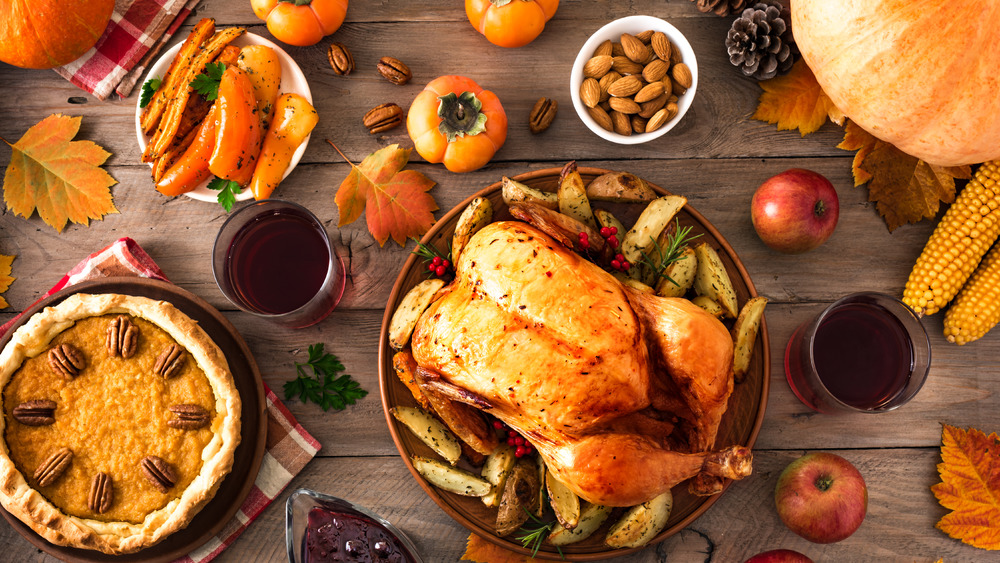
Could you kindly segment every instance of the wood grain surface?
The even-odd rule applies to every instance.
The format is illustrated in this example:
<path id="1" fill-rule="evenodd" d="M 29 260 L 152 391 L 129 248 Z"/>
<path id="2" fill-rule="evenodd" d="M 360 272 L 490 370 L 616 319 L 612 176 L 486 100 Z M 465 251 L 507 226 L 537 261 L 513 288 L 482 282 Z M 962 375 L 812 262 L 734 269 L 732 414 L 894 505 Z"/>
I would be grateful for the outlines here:
<path id="1" fill-rule="evenodd" d="M 226 214 L 218 205 L 160 195 L 153 189 L 148 166 L 139 163 L 134 123 L 137 93 L 125 100 L 98 101 L 50 71 L 19 69 L 0 63 L 0 136 L 13 143 L 32 125 L 53 112 L 84 117 L 78 138 L 95 141 L 113 153 L 106 167 L 119 183 L 112 188 L 118 212 L 88 226 L 71 225 L 59 234 L 35 216 L 25 219 L 5 210 L 0 217 L 0 254 L 14 254 L 14 283 L 4 295 L 12 306 L 0 311 L 0 323 L 27 308 L 80 259 L 125 235 L 134 238 L 158 263 L 172 281 L 222 310 L 252 349 L 267 385 L 279 392 L 310 344 L 323 341 L 370 394 L 344 411 L 330 412 L 293 400 L 286 403 L 301 424 L 323 444 L 319 455 L 288 488 L 308 487 L 365 505 L 399 525 L 416 543 L 427 561 L 458 561 L 469 534 L 438 507 L 413 480 L 395 448 L 378 399 L 378 342 L 383 312 L 398 273 L 413 246 L 377 245 L 361 220 L 339 228 L 334 194 L 350 168 L 323 140 L 331 139 L 356 163 L 376 149 L 395 143 L 413 146 L 402 127 L 372 137 L 360 123 L 366 110 L 389 101 L 406 109 L 425 83 L 442 74 L 464 74 L 499 94 L 511 122 L 507 142 L 489 165 L 473 173 L 453 174 L 414 155 L 411 166 L 439 183 L 431 192 L 441 208 L 437 216 L 501 178 L 577 160 L 581 166 L 628 170 L 684 197 L 723 233 L 746 267 L 759 293 L 771 299 L 766 312 L 771 346 L 771 383 L 766 415 L 755 448 L 755 475 L 733 485 L 699 520 L 667 541 L 615 561 L 739 562 L 760 551 L 782 547 L 799 550 L 817 561 L 991 561 L 991 554 L 950 539 L 933 526 L 944 513 L 929 490 L 936 481 L 942 423 L 1000 431 L 1000 333 L 961 348 L 944 342 L 940 314 L 924 319 L 933 347 L 933 364 L 925 387 L 910 404 L 884 415 L 816 415 L 795 398 L 784 381 L 783 350 L 791 332 L 833 300 L 853 291 L 872 290 L 897 295 L 934 224 L 929 221 L 888 232 L 863 188 L 852 187 L 851 153 L 837 149 L 843 130 L 830 124 L 806 137 L 751 119 L 761 89 L 729 64 L 724 43 L 732 19 L 702 14 L 688 0 L 564 1 L 540 38 L 522 49 L 504 49 L 491 45 L 468 24 L 461 2 L 353 0 L 342 29 L 314 47 L 286 48 L 307 76 L 321 120 L 300 164 L 274 195 L 305 205 L 321 218 L 349 269 L 347 287 L 338 311 L 320 325 L 299 331 L 275 327 L 236 310 L 220 293 L 211 274 L 210 250 Z M 579 47 L 592 32 L 614 18 L 645 13 L 667 19 L 690 39 L 698 58 L 700 81 L 693 107 L 675 129 L 646 146 L 622 146 L 603 141 L 588 131 L 572 110 L 568 74 Z M 857 533 L 836 545 L 811 544 L 785 529 L 774 510 L 773 489 L 782 467 L 802 453 L 817 450 L 837 452 L 855 463 L 869 482 L 869 515 Z M 841 200 L 840 222 L 830 241 L 811 253 L 792 257 L 772 252 L 755 236 L 748 211 L 753 190 L 766 178 L 791 167 L 810 168 L 830 178 Z M 284 510 L 285 491 L 218 561 L 285 561 Z M 270 39 L 245 0 L 204 0 L 175 39 L 183 37 L 199 16 L 215 17 L 220 25 L 239 25 Z M 0 524 L 3 561 L 54 561 L 5 524 Z M 558 100 L 560 112 L 549 131 L 531 136 L 527 124 L 528 111 L 541 95 Z M 409 64 L 415 77 L 408 85 L 395 87 L 377 74 L 374 63 L 382 56 L 394 56 Z M 334 75 L 325 58 L 329 41 L 343 42 L 353 51 L 358 69 L 347 78 Z M 0 167 L 10 164 L 11 150 L 0 142 Z"/>

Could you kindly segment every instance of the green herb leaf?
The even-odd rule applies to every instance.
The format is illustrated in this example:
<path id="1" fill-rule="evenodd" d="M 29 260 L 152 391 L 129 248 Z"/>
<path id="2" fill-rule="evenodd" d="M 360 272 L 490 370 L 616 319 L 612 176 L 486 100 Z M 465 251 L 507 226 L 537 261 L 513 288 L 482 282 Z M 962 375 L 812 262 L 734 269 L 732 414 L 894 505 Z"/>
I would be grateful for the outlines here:
<path id="1" fill-rule="evenodd" d="M 236 195 L 242 192 L 242 188 L 237 182 L 216 177 L 207 186 L 208 189 L 220 192 L 217 198 L 217 200 L 226 211 L 230 212 L 236 200 Z"/>
<path id="2" fill-rule="evenodd" d="M 190 84 L 191 89 L 200 94 L 208 101 L 212 101 L 217 98 L 219 85 L 225 69 L 225 63 L 207 63 L 205 66 L 205 72 L 197 75 Z"/>
<path id="3" fill-rule="evenodd" d="M 285 383 L 284 390 L 286 400 L 297 396 L 303 402 L 313 402 L 321 406 L 325 412 L 330 409 L 342 410 L 368 394 L 350 375 L 340 373 L 346 369 L 335 355 L 325 352 L 323 342 L 308 346 L 308 361 L 304 363 L 295 362 L 297 378 Z"/>
<path id="4" fill-rule="evenodd" d="M 522 534 L 514 537 L 521 542 L 523 547 L 532 550 L 532 558 L 536 555 L 550 531 L 556 526 L 557 522 L 555 521 L 544 523 L 529 511 L 525 510 L 528 513 L 529 519 L 537 525 L 533 527 L 522 526 L 518 531 Z M 561 548 L 557 546 L 557 550 L 562 558 L 563 556 Z"/>
<path id="5" fill-rule="evenodd" d="M 413 240 L 416 241 L 417 245 L 413 252 L 423 259 L 425 265 L 428 264 L 436 257 L 452 262 L 451 257 L 451 251 L 450 242 L 448 250 L 446 254 L 439 251 L 433 246 L 425 244 L 414 238 Z M 434 273 L 426 269 L 425 272 L 430 278 Z M 454 268 L 454 264 L 452 264 L 452 269 Z"/>
<path id="6" fill-rule="evenodd" d="M 675 227 L 668 235 L 665 247 L 661 247 L 654 238 L 652 256 L 643 251 L 640 262 L 649 268 L 654 274 L 654 279 L 658 281 L 663 276 L 676 285 L 675 281 L 663 273 L 668 266 L 680 259 L 691 241 L 699 238 L 701 234 L 689 236 L 693 226 L 680 227 L 679 220 L 675 219 Z"/>
<path id="7" fill-rule="evenodd" d="M 140 99 L 140 107 L 144 108 L 148 105 L 156 91 L 162 86 L 162 78 L 156 77 L 148 80 L 142 85 Z"/>

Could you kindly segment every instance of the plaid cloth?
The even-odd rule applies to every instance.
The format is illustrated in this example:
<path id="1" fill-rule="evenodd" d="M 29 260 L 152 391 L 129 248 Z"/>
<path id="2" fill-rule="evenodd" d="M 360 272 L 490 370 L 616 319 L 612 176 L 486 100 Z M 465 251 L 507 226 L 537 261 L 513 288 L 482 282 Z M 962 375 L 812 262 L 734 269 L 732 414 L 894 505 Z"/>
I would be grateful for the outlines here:
<path id="1" fill-rule="evenodd" d="M 266 409 L 268 417 L 265 454 L 255 483 L 244 502 L 236 514 L 217 535 L 186 556 L 176 559 L 174 563 L 208 563 L 236 540 L 241 533 L 250 525 L 317 453 L 321 446 L 318 441 L 305 431 L 271 389 L 265 383 Z M 122 238 L 106 248 L 89 256 L 68 272 L 45 296 L 46 297 L 64 288 L 86 280 L 116 276 L 136 276 L 168 281 L 164 274 L 144 250 L 131 238 Z M 4 334 L 19 316 L 0 327 L 0 337 Z"/>
<path id="2" fill-rule="evenodd" d="M 165 44 L 169 41 L 200 0 L 116 0 L 116 5 L 110 21 L 102 36 L 93 48 L 76 60 L 54 70 L 75 85 L 103 100 L 115 92 L 122 98 L 126 98 Z"/>

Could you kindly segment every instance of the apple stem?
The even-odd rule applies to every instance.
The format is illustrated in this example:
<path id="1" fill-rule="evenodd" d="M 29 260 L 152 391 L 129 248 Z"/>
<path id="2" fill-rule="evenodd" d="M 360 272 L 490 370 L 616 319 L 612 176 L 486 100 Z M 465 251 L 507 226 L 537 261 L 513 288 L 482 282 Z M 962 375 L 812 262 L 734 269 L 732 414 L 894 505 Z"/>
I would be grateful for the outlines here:
<path id="1" fill-rule="evenodd" d="M 822 492 L 826 492 L 832 486 L 833 482 L 832 476 L 825 475 L 821 475 L 816 478 L 814 485 L 818 490 Z"/>
<path id="2" fill-rule="evenodd" d="M 826 203 L 822 200 L 818 200 L 815 204 L 814 208 L 814 212 L 816 216 L 821 216 L 825 214 L 826 210 Z"/>

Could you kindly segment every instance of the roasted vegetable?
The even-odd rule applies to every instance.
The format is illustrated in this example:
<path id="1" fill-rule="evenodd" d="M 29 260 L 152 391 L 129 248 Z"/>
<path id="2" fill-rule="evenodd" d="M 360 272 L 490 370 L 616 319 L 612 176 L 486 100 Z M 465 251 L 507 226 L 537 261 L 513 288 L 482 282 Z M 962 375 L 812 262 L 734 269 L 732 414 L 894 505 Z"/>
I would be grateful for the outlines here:
<path id="1" fill-rule="evenodd" d="M 473 407 L 445 394 L 442 389 L 436 386 L 435 376 L 423 368 L 417 367 L 416 378 L 419 386 L 429 401 L 434 412 L 459 439 L 481 454 L 488 455 L 496 449 L 499 443 L 495 432 L 491 425 L 487 424 L 481 412 Z"/>
<path id="2" fill-rule="evenodd" d="M 444 281 L 438 278 L 426 279 L 410 289 L 400 302 L 390 321 L 388 332 L 390 346 L 397 350 L 401 350 L 408 343 L 413 330 L 421 314 L 430 306 L 437 291 L 444 286 Z"/>
<path id="3" fill-rule="evenodd" d="M 184 42 L 165 73 L 159 87 L 143 110 L 140 116 L 140 124 L 143 131 L 147 136 L 152 135 L 156 130 L 170 100 L 174 98 L 181 87 L 187 89 L 190 78 L 185 83 L 184 78 L 188 76 L 187 70 L 198 53 L 201 46 L 211 37 L 215 30 L 214 19 L 208 18 L 203 18 L 195 26 Z"/>
<path id="4" fill-rule="evenodd" d="M 412 456 L 411 460 L 416 470 L 433 485 L 447 491 L 465 496 L 480 497 L 488 493 L 493 486 L 483 479 L 468 472 L 440 461 L 419 456 Z"/>
<path id="5" fill-rule="evenodd" d="M 429 401 L 420 388 L 415 377 L 417 366 L 416 362 L 409 350 L 402 350 L 393 355 L 393 368 L 399 380 L 405 385 L 419 405 L 426 410 L 433 410 Z"/>
<path id="6" fill-rule="evenodd" d="M 573 529 L 579 524 L 581 516 L 580 498 L 564 484 L 555 477 L 550 471 L 546 471 L 545 476 L 545 485 L 551 505 L 557 520 L 562 527 L 568 529 Z"/>
<path id="7" fill-rule="evenodd" d="M 628 548 L 641 547 L 653 539 L 666 526 L 672 507 L 673 501 L 671 492 L 669 490 L 649 501 L 633 507 L 617 522 L 609 529 L 605 542 L 610 548 Z"/>
<path id="8" fill-rule="evenodd" d="M 462 251 L 473 235 L 483 227 L 491 222 L 493 217 L 493 207 L 490 201 L 482 197 L 476 197 L 463 211 L 458 220 L 453 234 L 451 250 L 453 263 L 457 264 Z"/>
<path id="9" fill-rule="evenodd" d="M 979 167 L 976 173 L 942 217 L 914 265 L 904 289 L 902 301 L 910 307 L 919 315 L 932 315 L 948 304 L 963 286 L 983 257 L 1000 235 L 1000 161 L 988 161 Z"/>
<path id="10" fill-rule="evenodd" d="M 621 243 L 622 254 L 630 264 L 638 264 L 642 258 L 643 253 L 649 253 L 660 234 L 668 225 L 687 202 L 686 197 L 669 195 L 652 200 L 642 212 L 631 229 L 624 236 Z"/>
<path id="11" fill-rule="evenodd" d="M 737 300 L 736 293 L 724 264 L 716 251 L 707 243 L 702 242 L 695 249 L 697 260 L 697 271 L 694 283 L 694 288 L 697 294 L 706 296 L 717 302 L 724 309 L 726 317 L 737 318 Z"/>
<path id="12" fill-rule="evenodd" d="M 608 172 L 594 179 L 586 188 L 586 193 L 589 199 L 596 201 L 635 202 L 646 202 L 651 201 L 657 197 L 655 193 L 644 180 L 633 174 L 626 172 Z"/>
<path id="13" fill-rule="evenodd" d="M 215 144 L 215 128 L 214 110 L 210 112 L 197 132 L 195 138 L 184 152 L 168 170 L 162 174 L 161 178 L 156 185 L 156 189 L 165 195 L 174 196 L 188 192 L 194 189 L 212 175 L 208 167 L 208 162 Z"/>
<path id="14" fill-rule="evenodd" d="M 231 66 L 225 70 L 220 83 L 215 113 L 216 123 L 216 140 L 214 149 L 209 161 L 209 168 L 215 176 L 236 182 L 241 186 L 246 186 L 252 177 L 261 144 L 262 132 L 259 120 L 256 115 L 256 101 L 253 86 L 245 72 L 238 68 Z"/>
<path id="15" fill-rule="evenodd" d="M 252 83 L 257 103 L 257 114 L 260 119 L 262 127 L 266 129 L 269 125 L 274 114 L 275 105 L 278 97 L 282 73 L 281 64 L 276 52 L 271 48 L 265 45 L 250 45 L 242 48 L 239 53 L 237 64 L 247 75 Z"/>
<path id="16" fill-rule="evenodd" d="M 691 299 L 692 303 L 700 307 L 710 314 L 717 318 L 721 318 L 725 316 L 725 311 L 720 304 L 711 297 L 704 295 L 697 295 Z"/>
<path id="17" fill-rule="evenodd" d="M 944 334 L 948 341 L 962 345 L 975 341 L 983 336 L 996 325 L 1000 317 L 1000 246 L 994 246 L 988 253 L 959 293 L 953 304 L 948 309 L 944 318 Z"/>
<path id="18" fill-rule="evenodd" d="M 287 93 L 280 96 L 275 103 L 274 114 L 260 149 L 250 186 L 256 200 L 267 199 L 282 180 L 295 152 L 311 133 L 318 121 L 318 115 L 314 108 L 302 95 Z"/>
<path id="19" fill-rule="evenodd" d="M 562 170 L 559 187 L 557 192 L 558 208 L 560 212 L 595 229 L 599 227 L 594 217 L 583 181 L 575 162 L 569 162 Z"/>
<path id="20" fill-rule="evenodd" d="M 687 247 L 682 254 L 681 258 L 666 266 L 656 286 L 657 294 L 664 297 L 683 297 L 693 285 L 697 271 L 697 258 L 693 248 Z"/>
<path id="21" fill-rule="evenodd" d="M 578 524 L 571 530 L 557 524 L 546 540 L 554 546 L 562 546 L 585 540 L 598 530 L 612 512 L 610 507 L 585 502 L 581 508 Z"/>
<path id="22" fill-rule="evenodd" d="M 558 210 L 559 205 L 557 194 L 536 189 L 514 180 L 503 176 L 501 190 L 503 201 L 508 205 L 515 203 L 530 203 L 537 204 L 552 210 Z"/>
<path id="23" fill-rule="evenodd" d="M 526 458 L 521 458 L 516 463 L 505 484 L 499 505 L 495 529 L 498 535 L 505 536 L 515 532 L 529 517 L 537 509 L 539 480 L 535 462 Z"/>
<path id="24" fill-rule="evenodd" d="M 390 409 L 392 415 L 424 443 L 452 465 L 457 463 L 461 455 L 461 448 L 457 439 L 444 425 L 429 413 L 419 408 L 402 406 Z"/>
<path id="25" fill-rule="evenodd" d="M 732 330 L 734 338 L 734 376 L 737 383 L 743 380 L 749 368 L 753 350 L 765 307 L 768 301 L 766 297 L 758 296 L 747 301 L 741 310 Z"/>
<path id="26" fill-rule="evenodd" d="M 482 477 L 493 485 L 493 489 L 487 494 L 482 497 L 483 503 L 487 506 L 494 508 L 498 506 L 508 477 L 513 469 L 516 461 L 514 448 L 503 443 L 495 449 L 492 453 L 488 455 L 481 471 Z"/>

